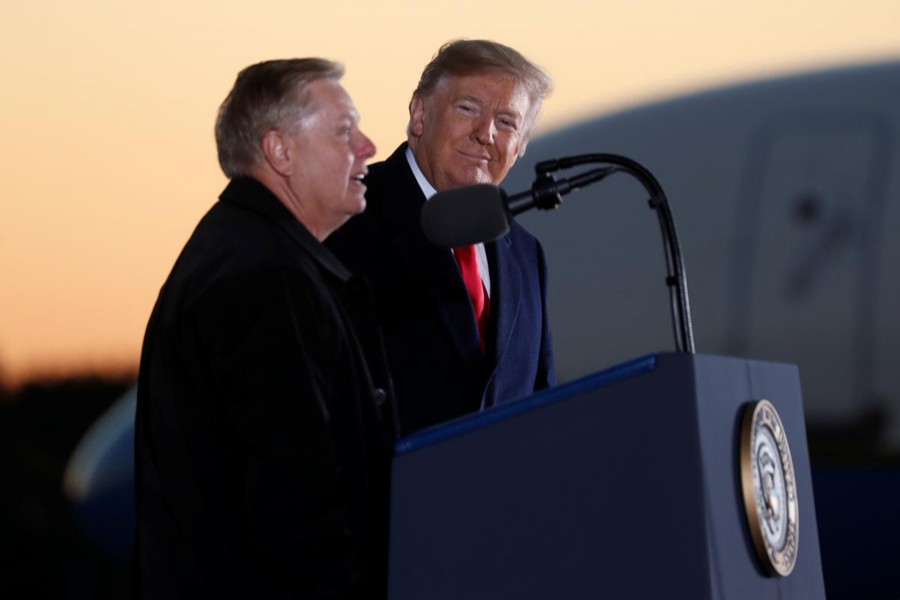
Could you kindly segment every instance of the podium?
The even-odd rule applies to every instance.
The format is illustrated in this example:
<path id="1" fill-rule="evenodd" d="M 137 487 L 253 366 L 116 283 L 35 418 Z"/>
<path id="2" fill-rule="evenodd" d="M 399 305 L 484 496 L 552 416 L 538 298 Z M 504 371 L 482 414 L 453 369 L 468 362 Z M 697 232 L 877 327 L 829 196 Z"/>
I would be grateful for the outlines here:
<path id="1" fill-rule="evenodd" d="M 825 597 L 798 370 L 795 366 L 725 357 L 672 353 L 647 356 L 514 402 L 437 426 L 399 440 L 393 462 L 389 562 L 389 600 L 568 599 L 605 598 L 816 599 Z M 756 552 L 744 504 L 740 455 L 742 420 L 748 403 L 767 398 L 780 416 L 793 460 L 799 528 L 796 563 L 788 576 L 769 576 Z"/>

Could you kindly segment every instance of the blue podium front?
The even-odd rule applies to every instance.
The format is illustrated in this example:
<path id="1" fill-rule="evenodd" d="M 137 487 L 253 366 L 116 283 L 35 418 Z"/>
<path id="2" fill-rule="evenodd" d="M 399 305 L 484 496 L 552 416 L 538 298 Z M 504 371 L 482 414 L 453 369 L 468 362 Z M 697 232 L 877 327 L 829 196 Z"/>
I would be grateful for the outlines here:
<path id="1" fill-rule="evenodd" d="M 663 354 L 645 357 L 523 399 L 426 430 L 398 441 L 392 476 L 389 594 L 390 600 L 429 600 L 627 598 L 812 599 L 825 598 L 799 378 L 796 366 L 707 355 Z M 755 549 L 742 493 L 740 445 L 742 418 L 748 404 L 765 398 L 778 410 L 793 460 L 799 527 L 796 563 L 788 576 L 770 576 Z"/>

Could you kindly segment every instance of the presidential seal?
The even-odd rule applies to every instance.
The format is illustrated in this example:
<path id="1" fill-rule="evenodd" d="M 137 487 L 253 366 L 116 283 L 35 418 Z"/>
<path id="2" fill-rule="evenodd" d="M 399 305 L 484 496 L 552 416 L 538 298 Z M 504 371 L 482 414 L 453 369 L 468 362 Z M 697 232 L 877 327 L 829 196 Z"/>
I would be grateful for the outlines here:
<path id="1" fill-rule="evenodd" d="M 752 540 L 763 570 L 769 575 L 788 576 L 794 568 L 798 549 L 799 522 L 796 480 L 789 446 L 780 417 L 772 404 L 765 399 L 749 404 L 745 411 L 741 429 L 740 452 L 741 481 L 745 508 Z"/>

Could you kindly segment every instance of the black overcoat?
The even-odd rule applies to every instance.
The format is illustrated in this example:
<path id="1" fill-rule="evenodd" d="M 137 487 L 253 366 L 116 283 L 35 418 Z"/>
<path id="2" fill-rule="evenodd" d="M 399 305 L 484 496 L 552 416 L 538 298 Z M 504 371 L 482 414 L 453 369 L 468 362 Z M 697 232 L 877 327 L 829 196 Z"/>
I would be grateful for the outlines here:
<path id="1" fill-rule="evenodd" d="M 379 598 L 385 595 L 389 461 L 396 432 L 391 387 L 367 285 L 351 275 L 263 185 L 248 177 L 233 180 L 194 231 L 160 293 L 147 328 L 140 367 L 136 435 L 136 493 L 137 507 L 136 588 L 140 596 L 156 598 Z"/>

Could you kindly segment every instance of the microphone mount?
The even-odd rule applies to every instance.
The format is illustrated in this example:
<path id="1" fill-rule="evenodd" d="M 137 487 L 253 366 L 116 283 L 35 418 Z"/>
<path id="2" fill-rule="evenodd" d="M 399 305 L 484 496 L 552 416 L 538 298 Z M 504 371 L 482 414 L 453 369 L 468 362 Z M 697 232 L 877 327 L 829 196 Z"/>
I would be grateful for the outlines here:
<path id="1" fill-rule="evenodd" d="M 562 195 L 572 192 L 604 178 L 616 171 L 621 170 L 615 166 L 595 169 L 558 182 L 551 172 L 538 172 L 530 190 L 509 196 L 506 200 L 509 213 L 512 217 L 534 207 L 543 210 L 556 209 L 562 202 Z"/>

